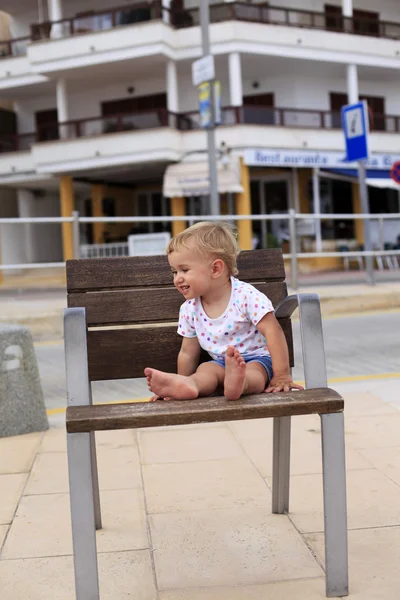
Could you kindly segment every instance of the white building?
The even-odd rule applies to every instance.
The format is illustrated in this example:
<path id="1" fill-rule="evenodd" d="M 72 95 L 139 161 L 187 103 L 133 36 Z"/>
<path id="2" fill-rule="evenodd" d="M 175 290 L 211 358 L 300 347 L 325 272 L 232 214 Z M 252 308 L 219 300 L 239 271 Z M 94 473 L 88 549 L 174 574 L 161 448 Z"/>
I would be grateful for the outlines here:
<path id="1" fill-rule="evenodd" d="M 189 160 L 206 165 L 207 138 L 199 123 L 197 89 L 192 85 L 191 64 L 202 55 L 198 1 L 67 0 L 3 0 L 0 30 L 0 116 L 0 217 L 66 216 L 76 209 L 83 215 L 174 215 L 207 213 L 207 200 L 199 189 L 197 195 L 184 198 L 185 189 L 171 198 L 162 196 L 166 168 L 176 162 L 175 176 L 187 174 Z M 322 212 L 361 212 L 357 182 L 329 177 L 343 171 L 344 144 L 339 107 L 363 97 L 368 100 L 373 131 L 371 137 L 372 158 L 369 165 L 370 203 L 372 212 L 400 212 L 399 194 L 389 176 L 391 165 L 400 158 L 400 19 L 397 0 L 363 0 L 332 0 L 330 5 L 318 0 L 275 0 L 272 7 L 260 2 L 210 2 L 210 37 L 217 78 L 221 83 L 222 121 L 216 132 L 217 147 L 230 149 L 227 160 L 219 162 L 222 212 L 286 212 L 290 206 L 302 212 L 313 211 L 313 168 L 321 167 L 320 203 Z M 6 264 L 61 260 L 72 255 L 71 226 L 21 224 L 0 226 L 1 261 Z M 100 224 L 81 226 L 83 243 L 124 241 L 133 224 Z M 350 221 L 323 223 L 322 239 L 363 242 L 361 223 Z M 246 249 L 251 242 L 250 222 L 240 225 L 241 246 Z M 394 243 L 400 231 L 400 223 L 386 228 L 385 241 Z M 254 223 L 255 232 L 266 244 L 266 226 Z M 170 228 L 168 223 L 145 227 L 151 230 Z M 181 223 L 175 222 L 171 232 L 180 231 Z M 280 232 L 275 227 L 271 230 L 281 242 Z"/>

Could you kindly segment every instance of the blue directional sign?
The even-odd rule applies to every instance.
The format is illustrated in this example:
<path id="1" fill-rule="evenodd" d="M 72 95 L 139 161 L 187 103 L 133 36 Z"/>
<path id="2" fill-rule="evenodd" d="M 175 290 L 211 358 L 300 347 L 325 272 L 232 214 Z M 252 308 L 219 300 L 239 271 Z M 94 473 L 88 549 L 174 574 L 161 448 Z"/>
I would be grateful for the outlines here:
<path id="1" fill-rule="evenodd" d="M 368 105 L 366 101 L 362 101 L 358 103 L 342 107 L 342 124 L 345 136 L 346 150 L 346 161 L 351 162 L 369 159 L 369 124 Z"/>

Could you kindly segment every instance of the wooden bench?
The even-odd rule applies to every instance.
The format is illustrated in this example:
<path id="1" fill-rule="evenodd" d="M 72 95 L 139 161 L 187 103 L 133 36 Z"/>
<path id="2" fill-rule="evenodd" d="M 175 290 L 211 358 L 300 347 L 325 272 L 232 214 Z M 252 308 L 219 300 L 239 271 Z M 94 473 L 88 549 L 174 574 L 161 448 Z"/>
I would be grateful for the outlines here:
<path id="1" fill-rule="evenodd" d="M 66 418 L 75 575 L 77 600 L 97 600 L 99 595 L 95 529 L 101 528 L 101 520 L 94 432 L 100 430 L 149 427 L 273 417 L 273 460 L 272 511 L 277 514 L 289 511 L 290 425 L 292 416 L 315 413 L 321 416 L 322 441 L 326 572 L 326 593 L 328 597 L 348 595 L 347 526 L 343 399 L 334 391 L 327 388 L 327 381 L 319 300 L 316 294 L 287 296 L 283 260 L 280 250 L 257 250 L 242 253 L 239 258 L 239 277 L 253 284 L 271 299 L 286 337 L 293 367 L 293 347 L 290 316 L 299 308 L 306 390 L 286 393 L 252 395 L 231 403 L 221 396 L 185 401 L 92 405 L 91 381 L 142 377 L 146 365 L 174 373 L 181 339 L 176 333 L 178 313 L 182 298 L 173 286 L 169 267 L 165 256 L 73 260 L 67 262 L 68 307 L 64 315 L 68 407 Z"/>

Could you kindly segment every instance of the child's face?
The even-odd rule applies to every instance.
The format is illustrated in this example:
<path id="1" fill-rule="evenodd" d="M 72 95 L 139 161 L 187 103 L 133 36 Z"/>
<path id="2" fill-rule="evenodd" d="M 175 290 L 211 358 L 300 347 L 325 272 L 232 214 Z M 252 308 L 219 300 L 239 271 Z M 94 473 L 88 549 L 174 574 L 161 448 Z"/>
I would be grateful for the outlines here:
<path id="1" fill-rule="evenodd" d="M 202 255 L 195 250 L 190 248 L 182 248 L 181 250 L 173 252 L 167 257 L 174 277 L 174 284 L 178 290 L 186 300 L 205 295 L 210 289 L 214 281 L 212 265 L 213 265 L 213 257 L 209 257 Z"/>

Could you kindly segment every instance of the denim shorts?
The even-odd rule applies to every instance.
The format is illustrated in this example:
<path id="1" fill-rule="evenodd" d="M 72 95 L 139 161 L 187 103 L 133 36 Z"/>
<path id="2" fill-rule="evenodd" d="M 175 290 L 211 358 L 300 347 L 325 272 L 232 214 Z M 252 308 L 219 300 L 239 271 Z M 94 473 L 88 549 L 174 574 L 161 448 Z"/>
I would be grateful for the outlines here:
<path id="1" fill-rule="evenodd" d="M 272 380 L 273 375 L 272 362 L 271 356 L 268 355 L 264 356 L 242 356 L 246 364 L 252 362 L 257 362 L 261 364 L 264 368 L 266 372 L 268 377 L 268 381 Z M 220 358 L 211 360 L 210 362 L 215 363 L 225 368 L 225 357 Z"/>

